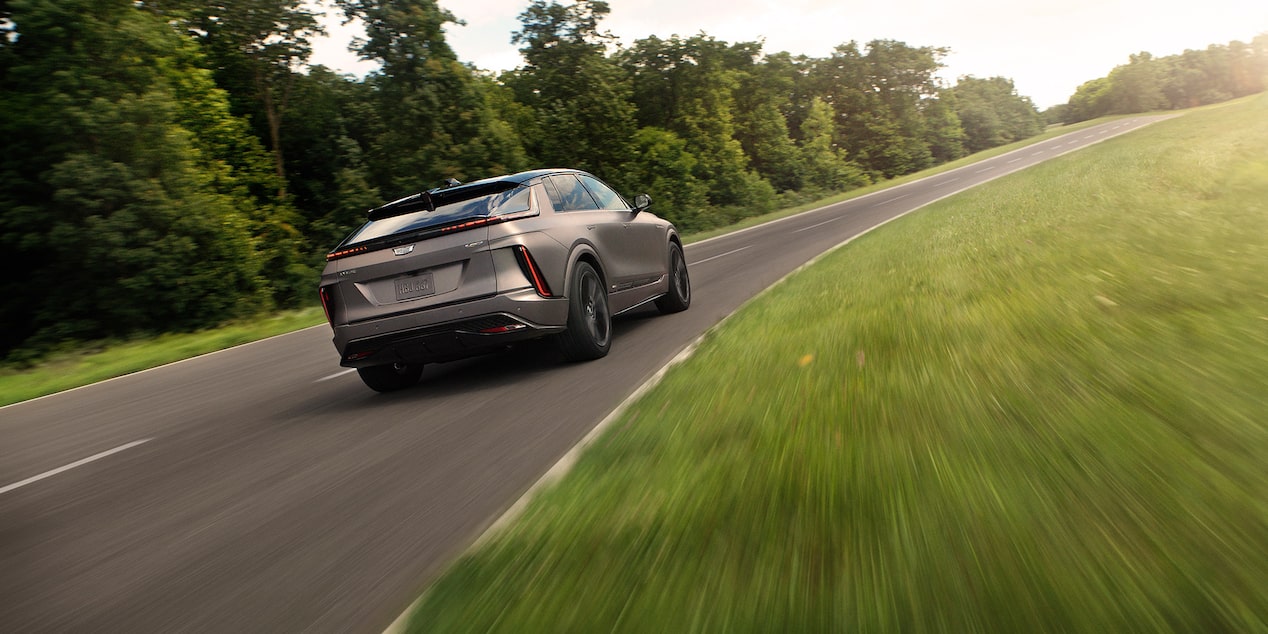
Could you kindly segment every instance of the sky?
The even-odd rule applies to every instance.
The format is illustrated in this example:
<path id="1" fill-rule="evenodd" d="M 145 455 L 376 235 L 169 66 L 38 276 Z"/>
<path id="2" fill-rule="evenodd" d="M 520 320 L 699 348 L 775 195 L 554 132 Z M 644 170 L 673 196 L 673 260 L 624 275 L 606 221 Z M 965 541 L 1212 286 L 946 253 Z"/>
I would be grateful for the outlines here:
<path id="1" fill-rule="evenodd" d="M 950 47 L 940 75 L 949 85 L 962 75 L 981 77 L 1004 76 L 1013 80 L 1019 93 L 1032 99 L 1040 109 L 1065 102 L 1082 82 L 1105 76 L 1117 65 L 1127 63 L 1129 54 L 1147 51 L 1158 57 L 1236 40 L 1247 42 L 1268 29 L 1268 0 L 901 0 L 609 0 L 612 11 L 599 25 L 627 45 L 646 37 L 692 36 L 702 32 L 729 43 L 764 40 L 764 52 L 784 51 L 816 57 L 828 56 L 842 42 L 893 39 L 915 46 Z M 440 5 L 465 22 L 465 26 L 448 24 L 446 39 L 461 60 L 487 70 L 502 71 L 523 63 L 510 38 L 530 0 L 440 0 Z M 312 63 L 361 76 L 376 68 L 345 49 L 359 27 L 332 17 L 325 22 L 330 35 L 316 42 Z"/>

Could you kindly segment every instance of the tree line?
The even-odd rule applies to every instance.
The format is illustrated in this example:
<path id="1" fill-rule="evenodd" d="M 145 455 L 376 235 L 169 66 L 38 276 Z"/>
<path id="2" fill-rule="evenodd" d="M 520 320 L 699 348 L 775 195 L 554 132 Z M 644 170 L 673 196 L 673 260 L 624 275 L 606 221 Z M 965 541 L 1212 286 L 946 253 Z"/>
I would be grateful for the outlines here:
<path id="1" fill-rule="evenodd" d="M 355 49 L 380 69 L 361 79 L 306 64 L 321 26 L 312 7 L 300 0 L 5 0 L 0 6 L 0 126 L 7 152 L 0 154 L 0 256 L 8 273 L 0 283 L 0 355 L 21 363 L 63 342 L 198 328 L 266 310 L 310 304 L 325 251 L 363 220 L 366 209 L 454 178 L 465 181 L 537 167 L 566 166 L 589 170 L 626 193 L 652 193 L 656 211 L 690 232 L 923 168 L 1036 134 L 1043 116 L 1006 78 L 962 78 L 949 87 L 934 76 L 948 50 L 888 40 L 841 44 L 826 58 L 764 52 L 760 42 L 727 43 L 702 33 L 691 37 L 647 37 L 622 47 L 600 26 L 610 7 L 602 0 L 528 0 L 512 39 L 524 56 L 520 68 L 495 75 L 463 63 L 445 41 L 445 31 L 458 22 L 434 0 L 331 0 L 342 13 L 367 25 Z"/>
<path id="2" fill-rule="evenodd" d="M 1125 114 L 1186 108 L 1215 103 L 1264 91 L 1268 86 L 1268 32 L 1253 38 L 1250 44 L 1234 40 L 1226 45 L 1213 44 L 1202 50 L 1186 50 L 1181 54 L 1157 57 L 1146 52 L 1130 55 L 1128 64 L 1116 66 L 1107 76 L 1089 81 L 1079 86 L 1067 103 L 1051 108 L 1044 113 L 1049 122 L 1071 123 L 1114 114 Z"/>

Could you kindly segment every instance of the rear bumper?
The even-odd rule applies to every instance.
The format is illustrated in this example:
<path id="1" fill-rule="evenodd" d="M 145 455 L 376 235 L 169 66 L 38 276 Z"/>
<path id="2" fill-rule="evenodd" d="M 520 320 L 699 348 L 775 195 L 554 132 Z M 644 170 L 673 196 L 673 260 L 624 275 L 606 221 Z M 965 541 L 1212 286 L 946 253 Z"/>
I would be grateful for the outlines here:
<path id="1" fill-rule="evenodd" d="M 340 354 L 342 367 L 363 367 L 393 363 L 422 363 L 454 360 L 484 353 L 514 342 L 537 338 L 562 331 L 567 323 L 568 300 L 564 298 L 543 298 L 530 288 L 476 300 L 335 327 L 333 343 Z"/>

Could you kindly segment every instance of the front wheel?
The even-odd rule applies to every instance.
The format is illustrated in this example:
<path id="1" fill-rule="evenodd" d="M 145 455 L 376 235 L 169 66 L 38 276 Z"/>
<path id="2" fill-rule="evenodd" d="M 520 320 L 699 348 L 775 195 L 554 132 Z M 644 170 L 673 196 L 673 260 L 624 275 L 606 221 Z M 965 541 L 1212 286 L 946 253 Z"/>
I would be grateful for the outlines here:
<path id="1" fill-rule="evenodd" d="M 602 280 L 592 266 L 585 262 L 579 262 L 575 271 L 570 296 L 567 328 L 557 339 L 559 349 L 568 361 L 581 361 L 601 358 L 608 353 L 611 343 L 611 317 L 607 293 Z"/>
<path id="2" fill-rule="evenodd" d="M 691 286 L 684 255 L 681 247 L 675 242 L 671 242 L 669 257 L 669 291 L 654 302 L 662 315 L 684 311 L 691 305 Z"/>
<path id="3" fill-rule="evenodd" d="M 420 378 L 423 370 L 423 364 L 391 364 L 357 368 L 358 373 L 365 384 L 370 388 L 378 392 L 390 392 L 400 390 L 416 384 Z"/>

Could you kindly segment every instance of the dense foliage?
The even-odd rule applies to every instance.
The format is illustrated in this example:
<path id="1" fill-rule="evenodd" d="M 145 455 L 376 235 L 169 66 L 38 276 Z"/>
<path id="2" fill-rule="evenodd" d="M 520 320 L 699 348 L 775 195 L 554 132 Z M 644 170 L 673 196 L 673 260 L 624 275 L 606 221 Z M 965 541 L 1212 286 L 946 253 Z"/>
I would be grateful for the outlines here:
<path id="1" fill-rule="evenodd" d="M 461 62 L 444 39 L 455 18 L 432 0 L 333 0 L 344 15 L 367 25 L 356 50 L 380 69 L 363 79 L 306 66 L 320 24 L 310 5 L 300 0 L 7 0 L 0 4 L 0 124 L 7 151 L 0 156 L 0 258 L 9 274 L 0 285 L 0 356 L 21 361 L 60 342 L 199 328 L 258 311 L 309 303 L 325 251 L 362 220 L 365 209 L 453 178 L 465 181 L 534 167 L 573 166 L 592 171 L 627 193 L 652 193 L 658 211 L 688 232 L 919 169 L 1036 133 L 1041 116 L 1006 78 L 965 78 L 948 87 L 934 77 L 947 50 L 886 40 L 843 44 L 825 59 L 764 52 L 758 42 L 727 43 L 705 35 L 642 39 L 622 48 L 600 26 L 610 7 L 602 0 L 528 0 L 511 41 L 521 46 L 523 66 L 495 77 Z M 1262 86 L 1262 72 L 1251 81 L 1184 95 L 1200 102 Z"/>
<path id="2" fill-rule="evenodd" d="M 1215 103 L 1264 91 L 1268 86 L 1268 32 L 1255 37 L 1250 44 L 1234 41 L 1226 45 L 1212 45 L 1203 50 L 1187 50 L 1180 54 L 1156 58 L 1147 52 L 1130 55 L 1128 64 L 1117 66 L 1107 76 L 1083 83 L 1068 102 L 1046 113 L 1050 121 L 1071 123 L 1108 115 L 1186 108 Z"/>

